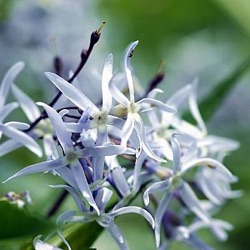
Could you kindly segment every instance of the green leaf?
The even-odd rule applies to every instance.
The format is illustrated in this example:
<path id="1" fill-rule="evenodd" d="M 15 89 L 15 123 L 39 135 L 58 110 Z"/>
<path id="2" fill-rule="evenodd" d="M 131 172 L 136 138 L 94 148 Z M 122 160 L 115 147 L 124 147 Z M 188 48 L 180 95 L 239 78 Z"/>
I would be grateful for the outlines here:
<path id="1" fill-rule="evenodd" d="M 29 214 L 26 210 L 19 208 L 15 204 L 11 204 L 6 201 L 0 201 L 0 220 L 1 224 L 0 231 L 0 240 L 5 240 L 23 237 L 31 237 L 35 236 L 39 234 L 43 234 L 48 232 L 48 230 L 52 228 L 52 223 L 44 220 L 44 219 L 33 216 Z"/>
<path id="2" fill-rule="evenodd" d="M 205 99 L 201 102 L 199 106 L 202 116 L 205 121 L 209 119 L 211 117 L 227 96 L 235 85 L 239 82 L 239 80 L 249 68 L 250 64 L 250 57 L 249 57 L 241 64 L 227 77 L 223 80 L 219 82 L 216 86 Z"/>

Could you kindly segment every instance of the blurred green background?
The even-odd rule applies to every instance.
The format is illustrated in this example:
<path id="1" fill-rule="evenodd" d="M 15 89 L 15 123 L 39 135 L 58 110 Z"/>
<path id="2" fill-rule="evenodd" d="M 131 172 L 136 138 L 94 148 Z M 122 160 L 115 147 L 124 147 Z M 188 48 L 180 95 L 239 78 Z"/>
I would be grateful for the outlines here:
<path id="1" fill-rule="evenodd" d="M 133 58 L 134 71 L 142 85 L 146 85 L 157 71 L 161 58 L 166 61 L 166 78 L 161 86 L 165 91 L 165 99 L 194 78 L 199 76 L 199 100 L 212 93 L 214 87 L 233 72 L 244 60 L 250 56 L 250 0 L 158 0 L 154 1 L 142 0 L 102 0 L 82 1 L 78 0 L 66 1 L 61 0 L 54 1 L 50 0 L 30 1 L 0 0 L 0 47 L 1 63 L 0 72 L 2 77 L 7 68 L 17 61 L 22 60 L 26 62 L 27 67 L 17 80 L 18 85 L 30 93 L 35 100 L 49 100 L 51 95 L 47 93 L 51 86 L 44 78 L 43 72 L 52 69 L 53 54 L 48 37 L 53 36 L 56 40 L 57 51 L 64 61 L 66 69 L 75 67 L 79 59 L 79 54 L 83 46 L 87 46 L 90 32 L 98 27 L 99 23 L 104 19 L 107 23 L 102 33 L 102 37 L 87 66 L 79 77 L 83 81 L 89 77 L 88 72 L 96 67 L 101 71 L 106 56 L 110 51 L 115 55 L 116 68 L 120 67 L 125 48 L 130 42 L 138 39 L 140 43 Z M 241 142 L 241 148 L 230 155 L 226 160 L 226 165 L 240 180 L 232 188 L 243 190 L 243 196 L 239 199 L 228 201 L 217 216 L 228 221 L 234 225 L 235 229 L 229 233 L 229 240 L 223 243 L 218 242 L 208 231 L 200 232 L 206 241 L 217 249 L 237 250 L 246 248 L 250 241 L 249 237 L 250 229 L 250 173 L 249 169 L 250 121 L 250 71 L 244 73 L 227 96 L 208 122 L 208 129 L 210 133 L 235 139 Z M 20 191 L 30 189 L 34 203 L 31 212 L 35 211 L 44 214 L 49 208 L 48 200 L 56 197 L 58 190 L 51 191 L 44 183 L 57 183 L 52 177 L 35 175 L 26 177 L 18 181 L 13 181 L 4 185 L 0 184 L 0 195 L 9 190 Z M 131 249 L 154 249 L 153 238 L 143 220 L 136 216 L 124 216 L 116 220 L 128 239 Z M 24 148 L 1 158 L 0 162 L 1 166 L 0 171 L 1 181 L 22 167 L 37 161 Z M 118 249 L 105 232 L 94 245 L 99 249 Z M 188 249 L 188 247 L 176 244 L 171 249 Z M 70 206 L 70 199 L 61 210 Z M 138 230 L 134 225 L 134 222 L 140 226 Z M 91 92 L 87 87 L 86 92 Z"/>

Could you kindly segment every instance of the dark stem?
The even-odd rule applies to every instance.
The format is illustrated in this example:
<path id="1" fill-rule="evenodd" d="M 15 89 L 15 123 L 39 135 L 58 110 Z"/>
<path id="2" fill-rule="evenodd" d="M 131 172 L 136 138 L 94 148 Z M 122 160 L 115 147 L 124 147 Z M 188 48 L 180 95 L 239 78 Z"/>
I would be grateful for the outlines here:
<path id="1" fill-rule="evenodd" d="M 69 193 L 68 192 L 67 190 L 63 190 L 59 195 L 57 198 L 57 199 L 49 210 L 46 216 L 46 218 L 48 218 L 52 217 L 56 213 L 67 197 Z"/>
<path id="2" fill-rule="evenodd" d="M 143 98 L 147 97 L 148 93 L 158 86 L 163 80 L 165 76 L 164 71 L 165 61 L 163 60 L 161 60 L 158 71 L 157 72 L 155 76 L 151 80 L 148 84 L 148 87 L 144 94 L 145 95 L 141 98 Z"/>
<path id="3" fill-rule="evenodd" d="M 74 79 L 75 79 L 82 69 L 86 63 L 95 45 L 99 40 L 101 34 L 100 31 L 102 27 L 97 30 L 95 31 L 91 34 L 89 46 L 87 50 L 83 50 L 81 54 L 81 60 L 77 68 L 72 76 L 67 81 L 70 83 L 72 83 Z M 30 131 L 43 119 L 46 114 L 46 113 L 45 109 L 38 118 L 32 123 L 31 123 L 29 128 L 23 131 L 26 132 L 26 133 Z M 53 99 L 48 105 L 52 108 L 59 99 L 62 94 L 61 92 L 58 92 L 56 96 Z"/>

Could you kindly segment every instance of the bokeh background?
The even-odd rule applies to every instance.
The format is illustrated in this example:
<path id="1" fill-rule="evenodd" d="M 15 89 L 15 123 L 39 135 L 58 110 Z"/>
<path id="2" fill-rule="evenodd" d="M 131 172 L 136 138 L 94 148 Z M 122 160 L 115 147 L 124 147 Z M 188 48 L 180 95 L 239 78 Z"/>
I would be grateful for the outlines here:
<path id="1" fill-rule="evenodd" d="M 200 78 L 199 91 L 199 100 L 210 94 L 218 83 L 227 77 L 244 61 L 250 56 L 250 1 L 246 0 L 139 0 L 135 1 L 129 0 L 39 0 L 35 1 L 29 0 L 18 1 L 12 0 L 0 0 L 0 77 L 2 78 L 7 69 L 17 61 L 23 60 L 27 66 L 16 81 L 19 86 L 33 97 L 35 101 L 49 101 L 53 95 L 53 89 L 49 82 L 44 78 L 43 72 L 53 70 L 52 63 L 55 52 L 61 57 L 64 63 L 65 72 L 76 67 L 79 60 L 81 50 L 87 46 L 90 33 L 98 27 L 101 21 L 105 20 L 106 24 L 99 42 L 79 78 L 83 82 L 88 82 L 94 71 L 101 72 L 103 64 L 108 53 L 112 52 L 115 57 L 116 69 L 120 68 L 124 50 L 130 42 L 138 39 L 140 43 L 133 58 L 134 71 L 142 85 L 146 85 L 156 72 L 162 59 L 166 61 L 166 78 L 161 86 L 165 91 L 166 98 L 196 77 Z M 207 123 L 209 132 L 221 136 L 229 137 L 240 141 L 241 145 L 240 149 L 232 153 L 226 160 L 226 164 L 233 173 L 240 178 L 233 188 L 242 190 L 243 194 L 241 198 L 227 202 L 217 217 L 227 220 L 234 225 L 234 230 L 230 232 L 228 241 L 221 243 L 216 240 L 210 232 L 201 231 L 202 238 L 217 249 L 237 250 L 246 248 L 250 242 L 250 166 L 249 162 L 250 130 L 250 74 L 249 69 L 238 79 L 234 87 L 216 110 Z M 17 192 L 30 189 L 33 200 L 32 212 L 44 214 L 50 206 L 48 200 L 55 198 L 59 192 L 55 190 L 51 191 L 45 183 L 52 184 L 55 180 L 48 176 L 31 175 L 0 186 L 0 196 L 11 189 Z M 124 216 L 116 220 L 128 238 L 131 249 L 154 249 L 153 238 L 143 220 L 136 216 Z M 24 148 L 1 158 L 0 159 L 0 181 L 4 180 L 18 169 L 37 161 L 35 157 L 30 155 Z M 107 233 L 103 233 L 94 245 L 98 249 L 118 249 Z M 87 95 L 98 94 L 98 79 L 96 85 L 91 87 L 86 83 L 85 90 Z M 174 244 L 171 249 L 189 249 L 186 245 Z M 19 243 L 12 242 L 7 249 L 15 249 Z M 63 210 L 70 206 L 71 201 L 69 198 L 62 208 Z M 21 117 L 22 113 L 14 113 L 14 118 Z M 135 222 L 139 225 L 139 229 L 133 226 Z"/>

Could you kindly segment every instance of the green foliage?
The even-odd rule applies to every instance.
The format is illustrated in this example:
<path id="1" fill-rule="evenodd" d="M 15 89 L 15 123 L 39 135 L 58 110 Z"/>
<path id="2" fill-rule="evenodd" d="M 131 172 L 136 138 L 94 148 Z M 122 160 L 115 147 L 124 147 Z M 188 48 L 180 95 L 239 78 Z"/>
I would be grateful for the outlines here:
<path id="1" fill-rule="evenodd" d="M 0 22 L 6 20 L 8 17 L 11 10 L 13 4 L 13 0 L 7 0 L 9 1 L 4 0 L 0 0 Z"/>
<path id="2" fill-rule="evenodd" d="M 54 227 L 53 223 L 44 219 L 32 215 L 25 209 L 20 208 L 15 204 L 11 204 L 6 201 L 0 201 L 0 220 L 1 224 L 0 231 L 0 246 L 7 245 L 11 242 L 19 241 L 21 240 L 30 239 L 37 235 L 46 233 Z"/>

